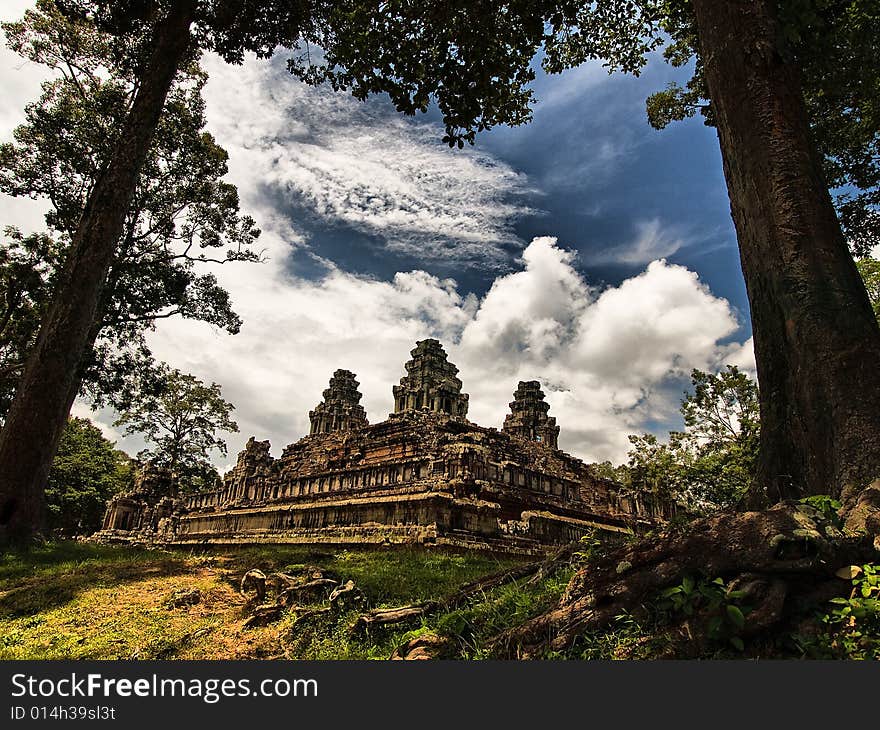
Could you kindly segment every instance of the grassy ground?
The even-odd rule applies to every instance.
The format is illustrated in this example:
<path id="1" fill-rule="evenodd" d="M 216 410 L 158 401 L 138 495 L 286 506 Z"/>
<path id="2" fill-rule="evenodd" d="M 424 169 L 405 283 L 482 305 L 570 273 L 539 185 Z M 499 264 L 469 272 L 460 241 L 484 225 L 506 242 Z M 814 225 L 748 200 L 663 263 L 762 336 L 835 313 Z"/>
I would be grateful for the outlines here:
<path id="1" fill-rule="evenodd" d="M 311 659 L 387 659 L 395 649 L 411 639 L 428 634 L 447 639 L 448 657 L 478 659 L 486 657 L 489 639 L 556 604 L 576 567 L 596 548 L 587 544 L 575 561 L 535 584 L 523 579 L 477 595 L 457 609 L 436 613 L 412 623 L 355 634 L 351 630 L 360 614 L 368 608 L 398 606 L 449 596 L 465 584 L 510 567 L 519 562 L 478 553 L 453 553 L 435 549 L 345 550 L 273 547 L 202 551 L 158 551 L 67 542 L 51 544 L 31 552 L 0 555 L 0 659 L 158 659 L 306 658 Z M 802 615 L 782 631 L 756 640 L 740 640 L 736 621 L 725 623 L 697 654 L 704 658 L 880 658 L 880 565 L 858 566 L 850 597 L 802 607 Z M 548 653 L 547 659 L 643 659 L 694 656 L 690 638 L 691 613 L 682 614 L 676 600 L 686 603 L 698 614 L 727 616 L 733 598 L 716 579 L 696 576 L 646 602 L 639 616 L 621 615 L 604 630 L 583 636 L 562 654 Z M 365 595 L 365 604 L 352 609 L 304 616 L 303 611 L 289 610 L 265 627 L 244 628 L 254 604 L 237 591 L 243 574 L 252 568 L 293 573 L 306 565 L 317 565 L 344 580 L 352 579 Z M 168 602 L 178 591 L 198 589 L 201 599 L 192 605 L 175 607 Z M 316 598 L 315 607 L 327 605 L 325 596 Z"/>
<path id="2" fill-rule="evenodd" d="M 433 629 L 463 637 L 461 655 L 479 657 L 482 639 L 510 622 L 533 615 L 560 596 L 568 575 L 557 575 L 533 587 L 509 585 L 482 596 L 464 609 L 433 617 L 423 623 L 351 638 L 348 631 L 359 611 L 325 616 L 292 627 L 297 615 L 294 611 L 266 627 L 243 629 L 243 624 L 250 611 L 236 587 L 245 571 L 255 567 L 264 571 L 291 570 L 302 564 L 320 565 L 357 584 L 366 595 L 368 607 L 392 606 L 446 596 L 465 583 L 513 565 L 516 561 L 475 553 L 465 554 L 419 549 L 320 551 L 299 547 L 246 548 L 218 551 L 152 551 L 123 547 L 62 542 L 31 551 L 4 555 L 0 559 L 0 659 L 210 658 L 217 659 L 278 657 L 309 658 L 386 658 L 403 640 Z M 201 600 L 192 606 L 169 607 L 168 600 L 177 590 L 198 588 Z"/>

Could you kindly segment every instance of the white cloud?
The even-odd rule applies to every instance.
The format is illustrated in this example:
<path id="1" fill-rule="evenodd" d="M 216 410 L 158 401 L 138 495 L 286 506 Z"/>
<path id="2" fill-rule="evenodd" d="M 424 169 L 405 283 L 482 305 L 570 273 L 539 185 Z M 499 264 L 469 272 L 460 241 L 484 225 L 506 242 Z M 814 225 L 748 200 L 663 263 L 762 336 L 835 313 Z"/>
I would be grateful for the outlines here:
<path id="1" fill-rule="evenodd" d="M 382 421 L 392 409 L 392 387 L 404 373 L 403 366 L 416 340 L 433 335 L 444 343 L 471 397 L 470 418 L 481 425 L 500 426 L 518 379 L 541 379 L 562 429 L 561 447 L 589 460 L 623 459 L 628 447 L 625 435 L 674 416 L 683 385 L 691 368 L 718 368 L 733 350 L 722 342 L 738 328 L 734 313 L 726 301 L 713 296 L 692 271 L 658 260 L 641 274 L 605 291 L 594 290 L 574 268 L 572 254 L 558 247 L 552 238 L 537 238 L 525 249 L 519 271 L 499 277 L 482 300 L 461 296 L 454 283 L 420 271 L 399 273 L 388 283 L 333 270 L 318 282 L 288 276 L 278 262 L 239 268 L 239 277 L 227 280 L 245 324 L 234 338 L 196 322 L 164 321 L 150 340 L 158 357 L 205 380 L 222 383 L 225 396 L 234 403 L 241 432 L 230 439 L 230 461 L 249 435 L 271 439 L 275 455 L 308 431 L 307 413 L 319 400 L 333 369 L 343 367 L 357 372 L 370 421 Z"/>
<path id="2" fill-rule="evenodd" d="M 0 108 L 0 139 L 5 140 L 9 138 L 13 129 L 24 120 L 24 104 L 38 97 L 41 82 L 48 77 L 45 67 L 28 62 L 6 47 L 6 35 L 0 30 L 0 82 L 4 95 L 4 103 Z M 33 6 L 33 0 L 4 0 L 0 9 L 0 22 L 5 22 L 19 20 L 27 9 Z"/>
<path id="3" fill-rule="evenodd" d="M 123 434 L 112 425 L 115 419 L 114 415 L 108 410 L 97 413 L 90 409 L 88 405 L 80 400 L 75 402 L 71 410 L 71 416 L 79 418 L 86 418 L 93 422 L 96 427 L 100 430 L 104 437 L 114 442 L 118 443 L 124 438 Z M 138 441 L 138 447 L 134 449 L 135 439 L 129 439 L 127 446 L 133 456 L 144 445 Z"/>
<path id="4" fill-rule="evenodd" d="M 757 378 L 753 336 L 742 343 L 732 343 L 727 347 L 724 358 L 725 364 L 735 365 L 754 379 Z"/>
<path id="5" fill-rule="evenodd" d="M 516 381 L 537 378 L 545 384 L 552 410 L 562 427 L 561 445 L 588 459 L 622 459 L 628 447 L 626 434 L 644 429 L 646 424 L 670 419 L 677 410 L 681 384 L 693 368 L 716 368 L 729 350 L 718 342 L 739 328 L 728 302 L 713 296 L 692 271 L 660 261 L 652 262 L 643 273 L 598 294 L 573 269 L 570 255 L 557 247 L 553 239 L 535 239 L 524 254 L 524 270 L 496 280 L 455 349 L 472 395 L 472 416 L 481 423 L 499 424 Z M 535 290 L 547 293 L 545 297 L 533 297 Z"/>
<path id="6" fill-rule="evenodd" d="M 250 59 L 241 67 L 230 67 L 213 57 L 205 59 L 211 78 L 206 91 L 211 128 L 230 150 L 234 175 L 244 191 L 267 191 L 300 204 L 326 224 L 342 224 L 381 238 L 387 248 L 418 256 L 420 260 L 442 259 L 466 264 L 493 265 L 509 258 L 506 249 L 522 246 L 510 227 L 527 209 L 515 201 L 527 189 L 527 180 L 505 164 L 470 148 L 452 153 L 440 140 L 443 133 L 440 125 L 404 118 L 379 99 L 364 103 L 325 87 L 313 89 L 295 80 L 278 62 L 271 64 Z"/>

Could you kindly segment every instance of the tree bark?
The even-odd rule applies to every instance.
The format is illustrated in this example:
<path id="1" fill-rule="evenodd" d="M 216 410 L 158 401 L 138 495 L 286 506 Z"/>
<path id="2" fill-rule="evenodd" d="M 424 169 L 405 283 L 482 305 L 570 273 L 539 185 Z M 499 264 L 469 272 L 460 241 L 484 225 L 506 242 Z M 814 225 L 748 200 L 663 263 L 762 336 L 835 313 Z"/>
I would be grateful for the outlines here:
<path id="1" fill-rule="evenodd" d="M 715 117 L 751 312 L 760 395 L 761 435 L 758 474 L 751 501 L 754 505 L 813 494 L 853 497 L 880 472 L 880 391 L 875 378 L 880 357 L 880 332 L 863 284 L 847 248 L 821 171 L 820 158 L 811 138 L 797 67 L 784 54 L 773 3 L 767 0 L 693 1 L 710 99 Z"/>
<path id="2" fill-rule="evenodd" d="M 0 438 L 0 543 L 26 542 L 42 529 L 44 486 L 65 423 L 79 386 L 80 366 L 87 349 L 103 291 L 131 199 L 171 85 L 191 42 L 190 28 L 195 12 L 195 0 L 175 1 L 168 15 L 156 25 L 152 54 L 142 76 L 139 89 L 112 156 L 91 193 L 66 260 L 60 283 L 40 330 L 36 344 L 23 373 Z"/>

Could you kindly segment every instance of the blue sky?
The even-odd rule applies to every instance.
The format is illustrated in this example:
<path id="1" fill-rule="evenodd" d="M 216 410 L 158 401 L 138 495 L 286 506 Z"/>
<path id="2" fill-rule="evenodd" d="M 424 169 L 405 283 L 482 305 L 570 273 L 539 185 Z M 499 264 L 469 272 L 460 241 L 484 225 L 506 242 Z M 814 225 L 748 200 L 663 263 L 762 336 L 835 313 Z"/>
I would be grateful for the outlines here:
<path id="1" fill-rule="evenodd" d="M 485 426 L 500 426 L 518 380 L 540 379 L 561 429 L 560 446 L 587 460 L 626 460 L 627 434 L 651 430 L 661 435 L 680 424 L 677 409 L 691 369 L 717 370 L 729 362 L 753 368 L 747 306 L 715 133 L 696 118 L 657 133 L 645 121 L 644 98 L 685 73 L 654 59 L 640 78 L 607 74 L 600 66 L 585 66 L 551 78 L 538 71 L 533 123 L 514 129 L 501 127 L 479 136 L 475 148 L 449 150 L 435 109 L 415 118 L 400 117 L 382 97 L 363 103 L 325 88 L 310 89 L 285 74 L 283 53 L 268 63 L 251 58 L 235 69 L 210 56 L 203 61 L 210 77 L 205 93 L 209 129 L 230 154 L 229 179 L 239 187 L 243 209 L 258 219 L 266 263 L 213 267 L 245 323 L 234 338 L 202 323 L 163 319 L 148 339 L 157 357 L 220 386 L 235 407 L 240 432 L 229 437 L 229 456 L 214 455 L 223 469 L 250 435 L 271 439 L 275 454 L 308 431 L 307 411 L 316 405 L 334 368 L 356 371 L 370 422 L 382 421 L 392 407 L 391 391 L 417 338 L 440 337 L 470 394 L 469 418 Z M 43 71 L 6 52 L 0 55 L 0 76 L 9 102 L 0 112 L 0 133 L 7 139 L 26 102 L 36 97 Z M 39 230 L 46 204 L 0 199 L 1 222 Z M 114 413 L 90 411 L 88 402 L 77 402 L 75 412 L 93 418 L 126 449 L 137 452 L 142 443 L 114 432 Z M 18 17 L 28 1 L 4 4 L 2 17 Z"/>
<path id="2" fill-rule="evenodd" d="M 647 124 L 644 99 L 671 80 L 685 81 L 688 69 L 673 69 L 656 55 L 640 77 L 608 73 L 596 63 L 556 75 L 547 75 L 536 62 L 534 117 L 532 123 L 514 128 L 502 126 L 480 135 L 475 146 L 529 179 L 525 190 L 513 192 L 509 198 L 532 210 L 511 220 L 511 228 L 519 242 L 508 245 L 508 266 L 514 266 L 522 244 L 551 230 L 561 246 L 579 253 L 577 268 L 593 280 L 616 284 L 639 271 L 641 265 L 659 256 L 697 271 L 715 293 L 728 299 L 743 315 L 746 330 L 748 309 L 715 130 L 704 125 L 701 117 L 673 124 L 659 133 Z M 462 266 L 460 260 L 438 261 L 415 255 L 388 253 L 380 236 L 315 219 L 309 227 L 312 251 L 351 271 L 386 277 L 395 271 L 418 266 L 442 276 L 453 276 L 463 289 L 482 295 L 492 283 L 494 271 L 478 266 Z M 309 219 L 312 212 L 308 203 L 291 205 L 291 216 Z M 440 114 L 434 109 L 412 121 L 440 121 Z M 305 274 L 310 264 L 296 256 L 291 265 Z M 367 103 L 383 113 L 395 114 L 379 99 Z M 641 237 L 645 247 L 633 251 L 633 242 Z"/>

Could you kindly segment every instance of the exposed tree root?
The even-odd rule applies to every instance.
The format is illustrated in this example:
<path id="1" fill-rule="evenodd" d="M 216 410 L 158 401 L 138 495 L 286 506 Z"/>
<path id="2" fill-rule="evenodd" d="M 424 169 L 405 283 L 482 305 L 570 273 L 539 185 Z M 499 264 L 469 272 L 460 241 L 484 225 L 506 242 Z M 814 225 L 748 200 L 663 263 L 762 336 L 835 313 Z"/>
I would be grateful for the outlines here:
<path id="1" fill-rule="evenodd" d="M 247 595 L 250 590 L 254 590 L 256 594 L 256 601 L 260 603 L 265 599 L 266 591 L 266 574 L 257 569 L 253 569 L 246 572 L 241 581 L 240 587 L 240 591 L 243 595 Z"/>
<path id="2" fill-rule="evenodd" d="M 294 611 L 299 612 L 296 618 L 291 624 L 291 629 L 316 617 L 324 615 L 329 613 L 333 610 L 331 606 L 312 608 L 298 606 L 293 608 Z"/>
<path id="3" fill-rule="evenodd" d="M 325 578 L 310 581 L 299 585 L 293 585 L 280 592 L 278 598 L 278 603 L 288 604 L 295 598 L 309 597 L 314 598 L 321 598 L 338 585 L 337 581 L 330 579 Z"/>
<path id="4" fill-rule="evenodd" d="M 287 612 L 293 610 L 315 615 L 329 611 L 330 607 L 318 609 L 312 609 L 294 604 L 295 600 L 324 598 L 330 592 L 330 606 L 338 606 L 358 595 L 362 596 L 351 580 L 342 587 L 331 572 L 315 566 L 306 566 L 296 575 L 279 572 L 272 573 L 268 578 L 260 569 L 251 569 L 242 578 L 240 592 L 246 596 L 251 590 L 255 594 L 249 606 L 256 603 L 244 624 L 244 628 L 263 626 L 278 620 Z M 275 603 L 263 603 L 270 590 L 276 594 Z"/>
<path id="5" fill-rule="evenodd" d="M 256 606 L 250 615 L 243 624 L 243 628 L 248 629 L 267 625 L 280 619 L 283 613 L 288 608 L 284 604 L 278 603 L 266 604 Z"/>
<path id="6" fill-rule="evenodd" d="M 842 495 L 843 511 L 845 520 L 844 526 L 847 531 L 854 533 L 865 533 L 875 537 L 874 547 L 880 550 L 880 478 L 861 490 L 845 488 Z"/>
<path id="7" fill-rule="evenodd" d="M 445 658 L 450 657 L 454 650 L 454 645 L 450 639 L 433 634 L 426 634 L 408 641 L 395 649 L 389 659 L 394 660 L 427 660 Z"/>
<path id="8" fill-rule="evenodd" d="M 170 609 L 191 606 L 200 602 L 202 598 L 201 591 L 197 588 L 186 588 L 175 590 L 165 602 L 165 606 Z"/>
<path id="9" fill-rule="evenodd" d="M 634 612 L 665 588 L 681 583 L 685 576 L 723 577 L 745 592 L 743 600 L 751 606 L 742 635 L 756 634 L 778 622 L 794 596 L 817 590 L 842 566 L 872 560 L 878 556 L 872 544 L 873 536 L 846 537 L 815 509 L 802 503 L 783 503 L 765 511 L 718 515 L 693 522 L 685 535 L 666 535 L 619 548 L 575 573 L 559 604 L 553 609 L 494 638 L 490 646 L 498 656 L 530 658 L 549 650 L 565 650 L 583 633 L 607 626 L 617 615 Z M 864 526 L 880 515 L 873 495 L 859 501 Z"/>
<path id="10" fill-rule="evenodd" d="M 366 597 L 362 591 L 357 588 L 353 580 L 348 580 L 345 584 L 337 586 L 330 594 L 329 599 L 330 607 L 334 610 L 340 611 L 349 606 L 360 605 L 365 602 Z"/>

